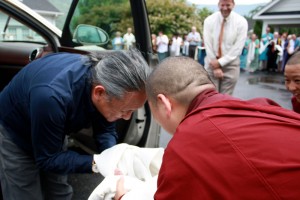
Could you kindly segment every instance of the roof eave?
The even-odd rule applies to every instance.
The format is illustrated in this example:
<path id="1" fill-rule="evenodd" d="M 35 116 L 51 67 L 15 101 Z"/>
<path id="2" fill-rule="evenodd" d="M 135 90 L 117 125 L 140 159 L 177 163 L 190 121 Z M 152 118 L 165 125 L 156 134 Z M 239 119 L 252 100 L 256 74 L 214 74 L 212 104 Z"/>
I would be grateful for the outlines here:
<path id="1" fill-rule="evenodd" d="M 259 20 L 272 19 L 299 19 L 300 17 L 300 15 L 291 15 L 293 16 L 289 15 L 275 15 L 277 16 L 272 15 L 268 15 L 264 16 L 262 15 L 260 16 L 253 16 L 254 21 L 255 20 Z"/>
<path id="2" fill-rule="evenodd" d="M 254 19 L 258 18 L 256 17 L 260 17 L 260 15 L 266 11 L 280 1 L 281 0 L 276 0 L 271 2 L 263 8 L 252 17 Z"/>

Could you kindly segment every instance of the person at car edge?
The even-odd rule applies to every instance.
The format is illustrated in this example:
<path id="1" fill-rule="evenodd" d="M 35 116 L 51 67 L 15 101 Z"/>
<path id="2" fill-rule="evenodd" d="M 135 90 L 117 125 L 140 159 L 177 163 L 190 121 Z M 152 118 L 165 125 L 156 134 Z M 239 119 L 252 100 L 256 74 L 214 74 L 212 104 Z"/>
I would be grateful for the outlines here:
<path id="1" fill-rule="evenodd" d="M 165 150 L 161 167 L 159 173 L 156 192 L 154 196 L 155 200 L 176 199 L 228 199 L 232 200 L 249 199 L 283 199 L 296 200 L 300 198 L 300 159 L 299 155 L 300 147 L 300 115 L 292 111 L 280 107 L 277 103 L 265 98 L 258 98 L 245 101 L 225 94 L 218 93 L 204 68 L 194 60 L 186 57 L 172 57 L 166 59 L 158 65 L 149 77 L 146 84 L 146 91 L 151 112 L 156 120 L 165 130 L 173 135 Z M 115 199 L 127 200 L 124 188 L 125 179 L 121 179 L 117 184 L 117 191 Z M 134 188 L 130 192 L 134 192 Z"/>
<path id="2" fill-rule="evenodd" d="M 72 188 L 67 182 L 67 174 L 75 172 L 82 173 L 97 172 L 92 160 L 96 155 L 82 155 L 66 149 L 65 139 L 68 134 L 93 125 L 94 137 L 99 148 L 99 152 L 116 144 L 117 137 L 114 121 L 121 118 L 129 120 L 133 111 L 144 105 L 146 99 L 145 90 L 145 80 L 151 70 L 139 52 L 135 50 L 125 51 L 111 52 L 104 56 L 96 55 L 87 56 L 76 54 L 64 53 L 50 54 L 29 64 L 20 71 L 0 94 L 0 171 L 1 183 L 4 199 L 44 199 L 71 199 L 72 193 Z M 99 166 L 103 163 L 95 163 Z"/>

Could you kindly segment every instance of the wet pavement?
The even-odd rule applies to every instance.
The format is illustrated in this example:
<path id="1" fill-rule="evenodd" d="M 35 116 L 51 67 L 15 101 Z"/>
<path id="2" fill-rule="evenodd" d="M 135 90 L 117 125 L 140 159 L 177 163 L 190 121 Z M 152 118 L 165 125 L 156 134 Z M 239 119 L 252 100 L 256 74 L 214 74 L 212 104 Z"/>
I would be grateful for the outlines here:
<path id="1" fill-rule="evenodd" d="M 259 72 L 261 71 L 253 73 L 245 72 L 241 72 L 238 82 L 234 91 L 233 96 L 240 98 L 245 100 L 258 97 L 263 97 L 271 99 L 276 102 L 283 107 L 289 109 L 293 109 L 290 101 L 292 94 L 286 90 L 284 83 L 284 78 L 283 74 L 279 73 L 271 72 Z"/>
<path id="2" fill-rule="evenodd" d="M 284 83 L 284 78 L 282 74 L 273 72 L 257 72 L 253 73 L 245 72 L 241 72 L 240 77 L 236 86 L 233 96 L 240 98 L 245 100 L 258 97 L 264 97 L 269 98 L 276 102 L 283 107 L 288 109 L 292 108 L 290 101 L 291 95 L 285 88 Z M 91 193 L 103 179 L 102 175 L 96 174 L 73 174 L 69 176 L 69 182 L 73 187 L 74 193 L 73 200 L 83 200 L 88 198 Z M 166 147 L 167 144 L 171 137 L 169 134 L 162 130 L 160 142 L 160 147 Z"/>

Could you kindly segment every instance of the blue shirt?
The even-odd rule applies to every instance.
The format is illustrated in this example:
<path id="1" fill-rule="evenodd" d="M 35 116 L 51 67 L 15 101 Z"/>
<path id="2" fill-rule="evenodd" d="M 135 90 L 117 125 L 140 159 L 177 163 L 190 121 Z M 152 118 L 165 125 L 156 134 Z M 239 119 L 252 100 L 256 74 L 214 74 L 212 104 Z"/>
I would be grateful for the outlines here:
<path id="1" fill-rule="evenodd" d="M 10 139 L 27 153 L 33 156 L 37 164 L 43 171 L 47 171 L 65 174 L 73 172 L 91 172 L 92 155 L 80 155 L 76 152 L 63 150 L 65 136 L 93 125 L 94 131 L 94 137 L 99 147 L 99 151 L 109 147 L 116 143 L 117 137 L 115 129 L 115 123 L 108 122 L 96 109 L 91 102 L 91 85 L 89 80 L 91 65 L 87 56 L 65 53 L 60 53 L 56 54 L 51 54 L 32 62 L 26 66 L 20 71 L 0 94 L 0 122 L 8 131 Z"/>

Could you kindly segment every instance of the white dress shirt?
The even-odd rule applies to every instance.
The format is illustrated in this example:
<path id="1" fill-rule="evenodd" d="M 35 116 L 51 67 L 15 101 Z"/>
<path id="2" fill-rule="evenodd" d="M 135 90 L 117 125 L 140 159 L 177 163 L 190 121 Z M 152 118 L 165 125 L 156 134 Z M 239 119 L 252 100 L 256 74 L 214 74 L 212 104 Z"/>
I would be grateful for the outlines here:
<path id="1" fill-rule="evenodd" d="M 168 52 L 168 46 L 169 40 L 167 36 L 165 35 L 161 35 L 163 36 L 158 36 L 157 39 L 157 52 L 159 53 L 163 53 Z"/>
<path id="2" fill-rule="evenodd" d="M 132 47 L 135 42 L 136 42 L 135 37 L 132 33 L 128 34 L 130 33 L 126 33 L 123 37 L 125 45 L 125 49 L 130 49 L 130 47 Z"/>
<path id="3" fill-rule="evenodd" d="M 182 43 L 182 38 L 180 37 L 173 37 L 172 40 L 171 51 L 174 56 L 179 56 L 180 54 L 180 50 Z"/>
<path id="4" fill-rule="evenodd" d="M 240 55 L 244 46 L 247 36 L 248 24 L 245 18 L 238 14 L 232 11 L 228 17 L 226 18 L 226 22 L 224 26 L 223 38 L 222 43 L 222 51 L 223 55 L 218 61 L 222 67 L 238 58 Z M 206 18 L 204 22 L 204 32 L 203 36 L 206 49 L 207 57 L 207 62 L 205 63 L 206 67 L 210 60 L 216 59 L 218 52 L 218 43 L 221 26 L 223 19 L 223 17 L 219 11 L 211 15 Z"/>
<path id="5" fill-rule="evenodd" d="M 188 41 L 189 41 L 189 45 L 193 45 L 195 46 L 199 45 L 199 42 L 201 42 L 201 37 L 199 32 L 190 32 L 187 37 Z"/>

